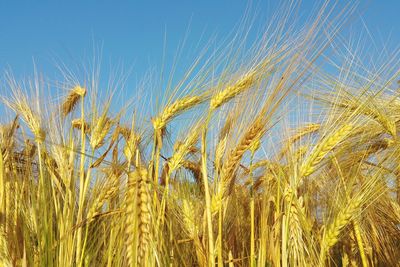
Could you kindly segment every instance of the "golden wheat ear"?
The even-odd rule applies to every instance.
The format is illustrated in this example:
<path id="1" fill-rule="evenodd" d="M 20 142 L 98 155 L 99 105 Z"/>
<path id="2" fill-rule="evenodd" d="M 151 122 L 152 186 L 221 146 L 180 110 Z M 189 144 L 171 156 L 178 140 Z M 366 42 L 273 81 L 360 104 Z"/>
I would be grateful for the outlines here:
<path id="1" fill-rule="evenodd" d="M 82 119 L 80 118 L 76 119 L 73 119 L 71 122 L 71 126 L 76 129 L 81 130 L 83 127 L 83 129 L 86 134 L 90 133 L 91 128 L 89 124 L 86 122 L 82 121 Z"/>
<path id="2" fill-rule="evenodd" d="M 205 100 L 205 96 L 187 96 L 180 99 L 166 107 L 161 113 L 154 118 L 152 120 L 153 126 L 155 130 L 162 130 L 170 120 L 177 116 L 183 112 L 188 110 L 201 103 Z"/>
<path id="3" fill-rule="evenodd" d="M 64 118 L 65 117 L 73 111 L 80 99 L 84 97 L 86 94 L 86 89 L 78 85 L 79 86 L 75 86 L 70 92 L 61 106 L 61 114 Z"/>
<path id="4" fill-rule="evenodd" d="M 249 89 L 255 84 L 256 80 L 256 75 L 257 73 L 253 70 L 252 70 L 247 73 L 240 79 L 233 84 L 229 86 L 228 86 L 221 91 L 216 94 L 211 98 L 210 105 L 210 112 L 214 111 L 215 110 L 222 105 L 248 89 Z"/>

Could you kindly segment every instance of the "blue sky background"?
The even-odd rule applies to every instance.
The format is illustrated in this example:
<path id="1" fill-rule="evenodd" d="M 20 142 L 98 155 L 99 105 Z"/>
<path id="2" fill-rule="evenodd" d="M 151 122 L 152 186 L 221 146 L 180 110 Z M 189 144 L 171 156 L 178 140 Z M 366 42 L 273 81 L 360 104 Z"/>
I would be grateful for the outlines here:
<path id="1" fill-rule="evenodd" d="M 213 35 L 217 34 L 217 40 L 225 38 L 240 21 L 248 5 L 248 1 L 220 0 L 186 1 L 126 1 L 49 1 L 13 1 L 0 1 L 0 72 L 10 68 L 17 78 L 33 73 L 33 59 L 39 70 L 51 77 L 56 74 L 55 63 L 63 62 L 73 68 L 74 64 L 87 62 L 93 54 L 94 47 L 102 47 L 102 63 L 106 71 L 110 63 L 114 65 L 121 63 L 126 66 L 133 66 L 132 79 L 128 79 L 128 87 L 133 85 L 150 68 L 160 69 L 165 46 L 165 54 L 168 62 L 172 62 L 180 42 L 187 36 L 186 48 L 182 49 L 190 54 L 192 47 L 205 41 Z M 400 43 L 400 1 L 392 0 L 383 1 L 373 0 L 371 1 L 360 1 L 360 6 L 349 29 L 355 33 L 365 31 L 364 22 L 376 42 L 394 48 Z M 252 2 L 253 9 L 258 13 L 253 22 L 256 28 L 267 24 L 279 1 L 258 0 Z M 307 16 L 317 1 L 305 0 L 301 3 L 300 16 Z M 190 57 L 180 59 L 190 61 Z"/>

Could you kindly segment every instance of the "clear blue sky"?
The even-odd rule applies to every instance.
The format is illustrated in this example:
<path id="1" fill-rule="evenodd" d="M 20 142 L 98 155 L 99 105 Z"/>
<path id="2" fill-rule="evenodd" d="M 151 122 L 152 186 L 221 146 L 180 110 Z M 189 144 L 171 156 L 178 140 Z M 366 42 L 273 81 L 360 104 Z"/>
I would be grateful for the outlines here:
<path id="1" fill-rule="evenodd" d="M 103 65 L 107 65 L 110 61 L 114 64 L 121 62 L 128 66 L 133 66 L 133 74 L 139 77 L 150 67 L 159 67 L 163 53 L 163 47 L 166 43 L 166 55 L 171 59 L 176 51 L 179 42 L 183 40 L 188 30 L 188 49 L 204 35 L 203 40 L 215 33 L 223 39 L 238 22 L 249 4 L 245 1 L 223 0 L 182 1 L 127 1 L 55 1 L 13 1 L 0 1 L 0 71 L 10 68 L 18 76 L 32 74 L 33 58 L 40 69 L 50 76 L 54 73 L 54 62 L 65 61 L 67 65 L 71 62 L 85 62 L 93 53 L 93 45 L 102 46 Z M 389 46 L 396 47 L 400 42 L 400 0 L 383 1 L 373 0 L 371 1 L 362 1 L 352 30 L 362 30 L 360 17 L 380 44 L 388 42 Z M 267 1 L 259 0 L 253 2 L 262 16 L 253 22 L 257 27 L 266 23 L 266 19 L 276 6 L 277 1 Z M 313 7 L 315 1 L 303 0 L 300 11 L 305 15 Z M 167 38 L 165 43 L 164 38 L 165 33 Z"/>

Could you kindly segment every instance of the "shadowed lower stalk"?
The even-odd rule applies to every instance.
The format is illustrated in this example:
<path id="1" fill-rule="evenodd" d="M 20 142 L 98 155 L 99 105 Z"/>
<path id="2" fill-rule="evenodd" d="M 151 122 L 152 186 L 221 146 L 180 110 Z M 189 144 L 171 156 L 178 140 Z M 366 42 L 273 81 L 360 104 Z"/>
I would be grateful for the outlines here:
<path id="1" fill-rule="evenodd" d="M 162 141 L 161 134 L 160 130 L 155 130 L 154 133 L 153 146 L 153 150 L 151 162 L 152 163 L 150 167 L 151 167 L 150 174 L 150 180 L 152 180 L 154 186 L 153 195 L 153 206 L 156 212 L 157 208 L 157 190 L 158 182 L 159 162 L 159 157 L 161 149 L 162 144 L 161 143 Z"/>
<path id="2" fill-rule="evenodd" d="M 254 184 L 253 169 L 253 165 L 254 155 L 257 149 L 259 148 L 260 144 L 259 140 L 256 140 L 252 147 L 250 149 L 251 153 L 250 162 L 249 173 L 251 182 L 250 195 L 250 221 L 251 225 L 250 242 L 250 267 L 254 267 L 256 266 L 255 255 L 255 216 L 254 195 Z"/>
<path id="3" fill-rule="evenodd" d="M 368 267 L 368 260 L 367 260 L 365 252 L 359 225 L 357 221 L 353 219 L 351 222 L 353 229 L 355 238 L 356 238 L 357 243 L 363 267 Z M 337 169 L 339 170 L 341 181 L 343 184 L 344 189 L 347 201 L 351 201 L 350 193 L 348 191 L 346 184 L 344 180 L 343 175 L 339 166 L 339 164 L 336 158 L 334 158 L 333 161 Z"/>
<path id="4" fill-rule="evenodd" d="M 369 266 L 368 263 L 367 257 L 365 255 L 364 245 L 362 239 L 360 230 L 360 226 L 357 221 L 353 219 L 352 221 L 351 219 L 351 223 L 353 227 L 354 235 L 356 239 L 361 258 L 362 266 L 365 267 Z M 345 182 L 343 176 L 342 172 L 340 168 L 339 163 L 335 157 L 333 161 L 336 167 L 339 171 L 340 181 L 342 182 L 346 197 L 347 201 L 351 201 L 351 198 Z"/>
<path id="5" fill-rule="evenodd" d="M 172 168 L 168 168 L 168 170 L 165 179 L 165 184 L 160 206 L 160 209 L 157 221 L 156 228 L 156 229 L 162 233 L 165 222 L 165 213 L 167 206 L 167 199 L 169 196 L 169 182 L 172 170 Z M 170 247 L 169 252 L 169 266 L 171 267 L 173 266 L 174 258 L 174 251 L 173 242 L 174 236 L 172 230 L 172 223 L 173 225 L 172 219 L 167 226 L 168 227 Z"/>
<path id="6" fill-rule="evenodd" d="M 218 266 L 223 266 L 223 251 L 222 247 L 223 243 L 223 233 L 222 229 L 223 225 L 223 218 L 222 205 L 220 205 L 218 211 L 218 238 L 217 236 L 218 243 L 217 254 L 218 262 Z"/>
<path id="7" fill-rule="evenodd" d="M 204 185 L 205 196 L 206 206 L 206 211 L 208 235 L 209 251 L 210 256 L 208 263 L 209 266 L 215 266 L 214 245 L 213 231 L 212 226 L 211 201 L 209 187 L 208 183 L 207 166 L 206 141 L 208 126 L 211 116 L 211 112 L 208 112 L 202 133 L 201 142 L 201 166 Z"/>
<path id="8" fill-rule="evenodd" d="M 0 151 L 0 214 L 5 214 L 5 197 L 4 199 L 5 193 L 5 187 L 4 170 L 4 166 L 3 153 L 1 148 Z M 3 222 L 3 218 L 0 218 L 0 226 Z"/>
<path id="9" fill-rule="evenodd" d="M 362 266 L 364 267 L 368 267 L 368 260 L 367 260 L 365 252 L 361 234 L 359 224 L 354 220 L 352 220 L 352 224 L 354 233 L 356 238 L 358 247 L 359 249 L 360 255 L 362 262 Z"/>
<path id="10" fill-rule="evenodd" d="M 86 246 L 87 242 L 89 228 L 87 224 L 85 227 L 85 233 L 83 241 L 82 250 L 79 260 L 80 263 L 84 262 Z M 85 180 L 83 191 L 84 191 L 83 198 L 81 204 L 83 209 L 84 203 L 85 194 L 88 188 L 90 179 L 91 171 L 93 169 L 89 168 L 86 175 Z M 94 157 L 94 150 L 91 156 L 91 162 Z M 91 163 L 92 165 L 92 162 Z"/>
<path id="11" fill-rule="evenodd" d="M 80 178 L 79 185 L 80 183 L 79 203 L 82 204 L 83 200 L 83 193 L 85 174 L 85 161 L 86 147 L 85 149 L 86 144 L 85 127 L 81 127 L 81 137 L 80 166 L 79 170 Z M 81 255 L 82 229 L 80 226 L 76 233 L 77 240 L 76 253 L 76 257 L 79 261 L 81 259 Z M 84 102 L 82 98 L 81 105 L 81 121 L 83 122 L 85 121 Z M 78 208 L 78 213 L 77 220 L 78 222 L 82 221 L 82 212 L 83 207 L 79 205 Z M 82 262 L 78 262 L 78 266 L 82 266 Z"/>
<path id="12" fill-rule="evenodd" d="M 39 175 L 40 179 L 39 183 L 39 187 L 38 191 L 40 195 L 38 199 L 43 204 L 47 203 L 48 200 L 47 197 L 46 183 L 44 178 L 43 169 L 43 161 L 41 153 L 42 151 L 42 139 L 41 141 L 39 137 L 37 140 L 38 157 L 39 163 Z M 44 247 L 51 246 L 49 243 L 49 232 L 48 232 L 50 229 L 49 224 L 52 222 L 47 220 L 51 218 L 48 215 L 48 210 L 46 206 L 45 205 L 43 211 L 42 209 L 44 221 L 44 230 L 41 237 L 43 238 L 43 235 L 45 235 L 43 240 L 40 241 L 44 243 Z M 49 257 L 49 251 L 42 251 L 42 257 L 44 253 L 45 258 L 44 261 L 46 266 L 53 266 L 53 262 Z"/>

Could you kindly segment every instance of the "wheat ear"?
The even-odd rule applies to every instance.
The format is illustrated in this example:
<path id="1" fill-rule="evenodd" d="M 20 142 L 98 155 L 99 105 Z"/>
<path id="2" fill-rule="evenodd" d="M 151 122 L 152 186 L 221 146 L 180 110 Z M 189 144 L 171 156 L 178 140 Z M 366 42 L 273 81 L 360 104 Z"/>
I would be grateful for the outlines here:
<path id="1" fill-rule="evenodd" d="M 81 130 L 82 130 L 83 127 L 83 130 L 85 134 L 91 133 L 90 132 L 91 129 L 90 126 L 87 122 L 82 121 L 82 119 L 80 118 L 76 119 L 73 119 L 71 122 L 71 126 L 76 129 Z"/>
<path id="2" fill-rule="evenodd" d="M 198 141 L 200 132 L 200 128 L 199 127 L 195 127 L 184 141 L 184 142 L 179 144 L 179 145 L 175 151 L 172 156 L 168 161 L 169 168 L 169 172 L 172 172 L 178 168 L 182 163 L 186 155 L 190 150 L 196 143 Z"/>
<path id="3" fill-rule="evenodd" d="M 278 159 L 281 159 L 287 152 L 291 145 L 303 138 L 303 137 L 307 135 L 312 134 L 319 130 L 321 126 L 320 124 L 312 123 L 303 127 L 297 131 L 294 135 L 289 138 L 278 155 Z"/>
<path id="4" fill-rule="evenodd" d="M 329 152 L 349 134 L 354 128 L 352 124 L 346 124 L 340 128 L 334 133 L 324 138 L 320 142 L 311 153 L 307 158 L 300 168 L 300 177 L 308 176 L 315 171 L 315 167 Z"/>
<path id="5" fill-rule="evenodd" d="M 4 103 L 12 109 L 18 114 L 20 115 L 34 135 L 36 140 L 37 141 L 41 142 L 45 140 L 46 134 L 45 132 L 42 128 L 42 122 L 40 117 L 37 113 L 32 110 L 26 97 L 26 96 L 21 95 L 18 99 L 16 99 L 12 102 L 8 100 L 4 99 L 3 98 Z"/>
<path id="6" fill-rule="evenodd" d="M 86 93 L 86 89 L 80 86 L 75 86 L 70 92 L 61 106 L 61 113 L 64 118 L 66 116 L 73 111 L 80 99 L 84 97 Z"/>
<path id="7" fill-rule="evenodd" d="M 104 114 L 98 118 L 94 126 L 92 126 L 91 132 L 92 134 L 90 140 L 90 144 L 94 150 L 100 147 L 104 144 L 104 140 L 106 136 L 110 130 L 113 125 L 113 121 Z"/>
<path id="8" fill-rule="evenodd" d="M 211 99 L 210 104 L 210 109 L 211 113 L 213 111 L 239 94 L 252 87 L 256 81 L 256 71 L 252 70 L 246 74 L 234 84 L 227 87 L 223 90 L 214 95 Z"/>
<path id="9" fill-rule="evenodd" d="M 322 240 L 320 256 L 320 261 L 322 264 L 325 260 L 326 252 L 338 242 L 340 233 L 355 216 L 355 213 L 359 210 L 361 203 L 361 199 L 362 198 L 358 197 L 351 200 L 349 204 L 343 209 L 339 212 L 331 224 L 327 228 L 323 236 Z"/>
<path id="10" fill-rule="evenodd" d="M 110 199 L 114 197 L 118 191 L 118 187 L 114 185 L 112 185 L 107 188 L 105 188 L 102 192 L 95 200 L 91 208 L 88 213 L 87 217 L 88 219 L 88 223 L 94 221 L 97 216 L 101 213 L 101 209 L 105 201 Z"/>
<path id="11" fill-rule="evenodd" d="M 128 175 L 127 207 L 126 208 L 127 218 L 126 222 L 127 226 L 126 230 L 127 240 L 126 239 L 128 261 L 130 266 L 134 266 L 135 260 L 133 257 L 134 245 L 134 240 L 135 230 L 134 223 L 137 217 L 137 227 L 138 231 L 137 234 L 138 238 L 137 247 L 137 262 L 140 266 L 144 266 L 145 262 L 145 258 L 148 253 L 151 233 L 150 228 L 151 219 L 150 210 L 150 197 L 147 182 L 147 171 L 143 168 L 139 168 Z"/>
<path id="12" fill-rule="evenodd" d="M 183 112 L 195 106 L 205 100 L 206 99 L 202 96 L 186 96 L 178 100 L 165 108 L 159 115 L 152 119 L 152 121 L 154 129 L 158 131 L 163 129 L 169 121 Z"/>
<path id="13" fill-rule="evenodd" d="M 237 146 L 235 148 L 229 155 L 222 167 L 221 176 L 221 181 L 219 193 L 220 197 L 224 197 L 227 191 L 231 184 L 235 183 L 235 172 L 240 163 L 240 161 L 246 151 L 252 148 L 253 144 L 261 138 L 264 133 L 265 129 L 265 123 L 262 117 L 263 114 L 260 115 L 247 130 Z"/>

